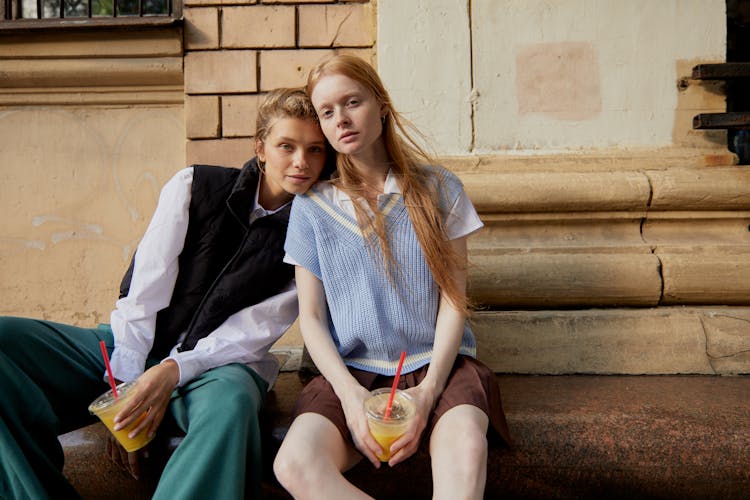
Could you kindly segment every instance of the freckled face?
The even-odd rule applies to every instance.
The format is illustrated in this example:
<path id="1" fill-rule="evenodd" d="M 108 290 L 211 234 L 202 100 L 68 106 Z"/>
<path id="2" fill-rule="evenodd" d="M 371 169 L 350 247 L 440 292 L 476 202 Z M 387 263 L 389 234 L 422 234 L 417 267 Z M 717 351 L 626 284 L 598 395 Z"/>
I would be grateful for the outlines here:
<path id="1" fill-rule="evenodd" d="M 382 105 L 371 91 L 355 80 L 340 74 L 330 74 L 320 78 L 312 91 L 311 99 L 319 117 L 323 133 L 337 152 L 354 156 L 371 155 L 384 149 L 382 138 L 382 118 L 384 110 Z"/>
<path id="2" fill-rule="evenodd" d="M 318 178 L 324 166 L 325 160 L 325 139 L 318 124 L 312 121 L 293 118 L 281 118 L 272 125 L 265 139 L 257 143 L 256 152 L 260 161 L 265 162 L 265 174 L 262 179 L 267 192 L 273 197 L 287 198 L 291 195 L 304 193 Z"/>

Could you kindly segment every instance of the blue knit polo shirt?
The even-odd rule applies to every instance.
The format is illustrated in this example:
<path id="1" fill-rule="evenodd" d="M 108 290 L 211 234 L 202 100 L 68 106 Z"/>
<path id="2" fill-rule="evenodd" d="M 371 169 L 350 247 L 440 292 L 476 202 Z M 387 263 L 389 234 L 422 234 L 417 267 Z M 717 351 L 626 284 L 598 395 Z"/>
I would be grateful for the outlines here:
<path id="1" fill-rule="evenodd" d="M 329 326 L 334 343 L 346 365 L 356 368 L 385 375 L 394 375 L 401 351 L 407 352 L 403 370 L 405 374 L 431 362 L 440 294 L 413 228 L 401 194 L 383 195 L 379 200 L 394 257 L 400 270 L 389 280 L 383 269 L 380 255 L 374 256 L 362 235 L 355 218 L 339 208 L 314 186 L 306 194 L 294 197 L 284 250 L 298 263 L 318 277 L 323 283 L 328 304 Z M 461 182 L 455 175 L 441 167 L 427 167 L 438 186 L 443 213 L 447 214 L 463 190 Z M 467 322 L 458 353 L 474 357 L 476 352 L 475 340 Z"/>

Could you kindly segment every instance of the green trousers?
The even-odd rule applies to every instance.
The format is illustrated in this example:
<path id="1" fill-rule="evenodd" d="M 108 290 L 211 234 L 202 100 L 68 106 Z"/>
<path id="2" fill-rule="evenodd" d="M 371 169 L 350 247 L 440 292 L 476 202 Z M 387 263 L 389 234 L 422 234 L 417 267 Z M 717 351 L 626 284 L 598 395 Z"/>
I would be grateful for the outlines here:
<path id="1" fill-rule="evenodd" d="M 0 499 L 80 498 L 62 474 L 63 454 L 58 435 L 86 426 L 97 420 L 88 413 L 88 404 L 110 386 L 102 379 L 105 370 L 98 341 L 104 340 L 111 355 L 114 338 L 108 325 L 90 329 L 33 319 L 0 317 Z M 167 462 L 153 498 L 186 499 L 217 499 L 258 498 L 260 494 L 261 468 L 261 446 L 259 415 L 267 388 L 267 383 L 246 365 L 232 364 L 207 371 L 174 392 L 170 404 L 171 415 L 186 435 Z"/>

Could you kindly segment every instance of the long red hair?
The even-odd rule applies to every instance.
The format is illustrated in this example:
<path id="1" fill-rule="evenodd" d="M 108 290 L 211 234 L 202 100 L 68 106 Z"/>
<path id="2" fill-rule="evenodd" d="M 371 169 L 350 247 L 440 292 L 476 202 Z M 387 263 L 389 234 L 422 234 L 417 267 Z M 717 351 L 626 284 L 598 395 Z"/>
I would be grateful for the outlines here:
<path id="1" fill-rule="evenodd" d="M 392 173 L 395 174 L 415 232 L 433 277 L 442 294 L 447 297 L 458 310 L 467 313 L 469 309 L 465 289 L 454 281 L 452 271 L 455 267 L 465 268 L 466 263 L 459 258 L 448 240 L 444 225 L 445 216 L 439 204 L 439 182 L 424 165 L 431 165 L 435 162 L 414 139 L 412 134 L 421 135 L 418 130 L 395 110 L 389 95 L 379 76 L 369 63 L 355 56 L 339 54 L 323 60 L 310 70 L 307 81 L 306 90 L 309 96 L 321 78 L 327 75 L 340 74 L 358 82 L 372 93 L 385 110 L 382 134 Z M 386 271 L 391 277 L 394 269 L 399 274 L 390 246 L 383 215 L 374 202 L 363 196 L 363 181 L 349 156 L 342 154 L 337 154 L 337 172 L 331 181 L 352 197 L 368 200 L 373 217 L 358 203 L 353 204 L 362 234 L 368 238 L 372 248 L 380 248 Z"/>

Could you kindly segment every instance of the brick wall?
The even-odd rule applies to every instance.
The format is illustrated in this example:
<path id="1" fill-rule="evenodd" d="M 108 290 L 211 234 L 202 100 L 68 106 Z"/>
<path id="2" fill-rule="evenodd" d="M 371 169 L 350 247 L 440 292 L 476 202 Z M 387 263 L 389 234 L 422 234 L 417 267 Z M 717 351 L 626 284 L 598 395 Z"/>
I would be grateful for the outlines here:
<path id="1" fill-rule="evenodd" d="M 376 28 L 375 1 L 357 0 L 340 1 L 320 0 L 295 1 L 285 0 L 185 0 L 184 14 L 185 20 L 185 110 L 188 163 L 204 163 L 239 166 L 253 154 L 253 139 L 257 105 L 264 93 L 276 87 L 301 86 L 310 67 L 322 57 L 333 52 L 349 52 L 374 62 L 374 47 Z"/>

